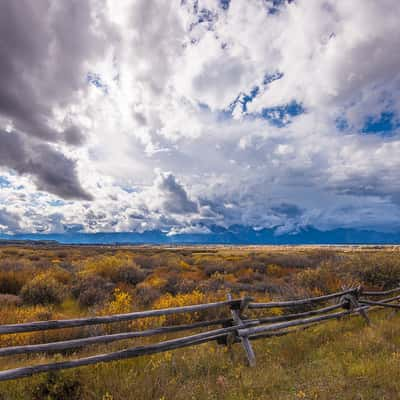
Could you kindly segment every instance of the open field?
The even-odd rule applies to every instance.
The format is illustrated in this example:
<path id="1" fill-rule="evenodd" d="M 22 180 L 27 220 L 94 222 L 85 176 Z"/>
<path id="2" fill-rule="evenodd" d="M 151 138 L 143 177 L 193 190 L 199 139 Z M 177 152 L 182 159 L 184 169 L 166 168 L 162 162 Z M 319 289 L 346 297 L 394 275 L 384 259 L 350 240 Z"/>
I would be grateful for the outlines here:
<path id="1" fill-rule="evenodd" d="M 228 291 L 235 297 L 251 295 L 257 302 L 317 296 L 337 291 L 345 286 L 361 284 L 369 289 L 389 289 L 400 284 L 400 248 L 395 246 L 342 247 L 338 246 L 321 247 L 315 246 L 283 247 L 276 246 L 226 247 L 220 246 L 194 247 L 20 246 L 0 246 L 0 324 L 119 313 L 156 308 L 165 308 L 225 299 Z M 254 343 L 257 359 L 257 368 L 246 368 L 242 347 L 235 345 L 230 349 L 213 343 L 152 356 L 74 369 L 51 375 L 43 374 L 21 380 L 0 383 L 0 399 L 283 399 L 396 399 L 400 390 L 400 315 L 391 311 L 379 311 L 371 315 L 372 325 L 368 327 L 362 319 L 356 318 L 331 322 L 283 337 L 264 339 Z M 0 335 L 0 346 L 7 346 L 70 339 L 96 334 L 145 329 L 155 326 L 195 322 L 200 320 L 227 317 L 224 311 L 166 316 L 102 326 L 82 327 L 14 335 Z M 103 353 L 151 342 L 144 338 L 103 345 L 94 345 L 78 351 L 66 351 L 62 354 L 45 354 L 0 358 L 0 370 Z M 270 309 L 267 315 L 277 315 L 281 309 Z M 257 311 L 251 311 L 250 317 L 259 315 Z M 297 307 L 286 312 L 302 311 Z M 178 333 L 167 337 L 179 337 Z M 156 340 L 168 338 L 163 335 Z"/>

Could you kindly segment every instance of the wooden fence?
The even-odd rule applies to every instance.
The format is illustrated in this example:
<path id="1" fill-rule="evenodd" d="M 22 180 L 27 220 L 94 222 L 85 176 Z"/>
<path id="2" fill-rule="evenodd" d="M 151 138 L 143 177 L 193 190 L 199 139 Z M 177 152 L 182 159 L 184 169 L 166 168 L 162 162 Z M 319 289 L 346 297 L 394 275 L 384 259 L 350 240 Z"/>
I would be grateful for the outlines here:
<path id="1" fill-rule="evenodd" d="M 296 300 L 262 303 L 253 302 L 250 296 L 234 300 L 229 293 L 227 301 L 137 312 L 115 315 L 73 319 L 44 321 L 16 324 L 0 325 L 0 335 L 9 334 L 19 334 L 29 332 L 103 324 L 183 313 L 190 313 L 225 308 L 231 313 L 229 318 L 211 320 L 171 326 L 163 326 L 146 330 L 96 336 L 48 343 L 0 348 L 0 356 L 8 356 L 46 352 L 56 352 L 81 348 L 89 345 L 109 343 L 122 340 L 213 327 L 218 328 L 178 338 L 130 348 L 105 354 L 65 361 L 38 365 L 0 371 L 0 381 L 26 377 L 39 373 L 76 367 L 158 353 L 217 340 L 219 344 L 230 345 L 237 342 L 242 344 L 250 366 L 254 366 L 257 361 L 250 341 L 258 339 L 289 334 L 300 328 L 304 329 L 319 323 L 355 314 L 361 315 L 369 325 L 370 322 L 366 312 L 383 307 L 400 308 L 400 295 L 393 297 L 384 297 L 400 292 L 400 288 L 384 291 L 363 291 L 360 286 L 324 296 Z M 245 316 L 246 310 L 259 310 L 275 308 L 297 308 L 301 306 L 305 311 L 275 316 L 267 316 L 250 319 Z M 335 304 L 325 305 L 330 300 L 335 300 Z M 320 309 L 314 306 L 323 304 Z"/>

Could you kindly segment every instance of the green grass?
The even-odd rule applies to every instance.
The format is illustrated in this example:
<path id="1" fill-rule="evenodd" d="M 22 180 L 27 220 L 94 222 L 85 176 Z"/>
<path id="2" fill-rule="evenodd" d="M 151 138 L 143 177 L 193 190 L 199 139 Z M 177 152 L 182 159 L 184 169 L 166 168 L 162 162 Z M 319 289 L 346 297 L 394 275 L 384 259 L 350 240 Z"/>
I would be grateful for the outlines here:
<path id="1" fill-rule="evenodd" d="M 104 399 L 108 400 L 147 399 L 179 400 L 202 399 L 206 400 L 272 399 L 276 400 L 297 399 L 356 399 L 360 400 L 375 399 L 398 399 L 400 391 L 400 313 L 393 316 L 390 311 L 382 311 L 371 314 L 372 325 L 368 327 L 361 318 L 356 317 L 331 322 L 283 337 L 259 340 L 253 343 L 257 359 L 257 368 L 246 368 L 244 354 L 239 344 L 230 349 L 214 344 L 206 344 L 163 354 L 64 371 L 59 374 L 58 381 L 78 381 L 81 389 L 80 398 L 84 400 Z M 29 378 L 0 383 L 0 400 L 31 400 L 36 387 L 48 379 L 46 373 Z M 42 355 L 0 360 L 0 368 L 4 369 L 22 365 L 60 360 L 60 355 L 46 357 Z M 118 349 L 122 344 L 92 347 L 71 356 L 73 358 Z M 46 399 L 66 399 L 53 396 Z M 135 346 L 135 340 L 128 343 Z"/>

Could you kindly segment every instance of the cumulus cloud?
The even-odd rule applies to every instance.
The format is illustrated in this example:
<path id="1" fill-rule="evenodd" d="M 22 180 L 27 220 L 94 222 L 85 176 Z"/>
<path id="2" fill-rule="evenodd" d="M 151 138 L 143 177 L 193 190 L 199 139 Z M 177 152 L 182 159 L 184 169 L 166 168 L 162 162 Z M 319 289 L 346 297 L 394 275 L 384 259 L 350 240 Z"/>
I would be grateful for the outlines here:
<path id="1" fill-rule="evenodd" d="M 398 180 L 400 141 L 400 99 L 399 6 L 397 0 L 323 0 L 266 1 L 168 0 L 87 0 L 56 3 L 40 0 L 34 3 L 5 1 L 0 6 L 0 174 L 12 182 L 6 187 L 0 187 L 0 207 L 7 204 L 7 212 L 20 218 L 9 230 L 40 231 L 138 231 L 161 229 L 172 234 L 205 231 L 212 225 L 249 225 L 257 228 L 279 226 L 283 233 L 309 224 L 326 229 L 339 226 L 400 229 L 400 189 Z"/>

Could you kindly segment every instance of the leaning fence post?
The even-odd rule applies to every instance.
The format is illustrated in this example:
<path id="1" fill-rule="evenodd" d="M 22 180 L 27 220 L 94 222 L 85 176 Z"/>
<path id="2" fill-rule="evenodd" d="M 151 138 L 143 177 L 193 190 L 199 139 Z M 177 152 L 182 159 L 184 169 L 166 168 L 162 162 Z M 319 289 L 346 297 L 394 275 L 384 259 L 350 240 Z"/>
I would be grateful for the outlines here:
<path id="1" fill-rule="evenodd" d="M 253 299 L 249 297 L 244 297 L 241 302 L 239 310 L 235 309 L 230 306 L 231 310 L 231 314 L 235 325 L 239 327 L 243 325 L 242 317 L 249 304 Z M 249 367 L 254 367 L 256 364 L 256 360 L 254 352 L 250 342 L 247 336 L 241 336 L 240 339 L 248 360 Z M 228 301 L 232 300 L 232 296 L 228 292 L 227 297 Z"/>
<path id="2" fill-rule="evenodd" d="M 358 308 L 360 314 L 364 319 L 366 321 L 367 325 L 371 325 L 371 323 L 366 311 L 362 306 L 362 304 L 360 307 L 359 301 L 358 303 L 359 298 L 362 294 L 363 290 L 363 288 L 360 284 L 356 289 L 355 293 L 353 297 L 353 303 L 354 307 Z"/>

